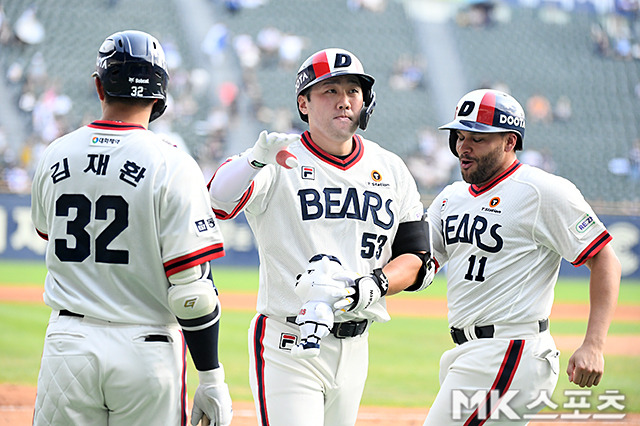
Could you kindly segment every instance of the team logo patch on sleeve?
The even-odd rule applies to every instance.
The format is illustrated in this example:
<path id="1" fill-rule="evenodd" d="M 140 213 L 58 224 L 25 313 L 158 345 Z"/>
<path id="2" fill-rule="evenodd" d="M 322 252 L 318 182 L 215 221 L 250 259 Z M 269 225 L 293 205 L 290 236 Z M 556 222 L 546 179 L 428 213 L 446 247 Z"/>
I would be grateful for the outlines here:
<path id="1" fill-rule="evenodd" d="M 579 238 L 581 237 L 596 223 L 594 218 L 588 214 L 585 214 L 576 222 L 570 227 L 571 232 Z"/>
<path id="2" fill-rule="evenodd" d="M 198 232 L 204 232 L 208 230 L 209 229 L 205 220 L 199 220 L 195 222 L 195 225 Z"/>

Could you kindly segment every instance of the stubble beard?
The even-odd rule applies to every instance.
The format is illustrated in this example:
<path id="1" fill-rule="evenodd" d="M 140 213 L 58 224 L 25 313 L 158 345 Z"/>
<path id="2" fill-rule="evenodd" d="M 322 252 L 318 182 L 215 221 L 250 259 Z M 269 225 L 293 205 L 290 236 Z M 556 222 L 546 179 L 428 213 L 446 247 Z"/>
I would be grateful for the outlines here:
<path id="1" fill-rule="evenodd" d="M 461 170 L 461 174 L 464 181 L 470 184 L 474 184 L 479 186 L 490 181 L 498 172 L 500 168 L 502 147 L 498 147 L 485 156 L 476 159 L 476 166 L 474 171 Z"/>

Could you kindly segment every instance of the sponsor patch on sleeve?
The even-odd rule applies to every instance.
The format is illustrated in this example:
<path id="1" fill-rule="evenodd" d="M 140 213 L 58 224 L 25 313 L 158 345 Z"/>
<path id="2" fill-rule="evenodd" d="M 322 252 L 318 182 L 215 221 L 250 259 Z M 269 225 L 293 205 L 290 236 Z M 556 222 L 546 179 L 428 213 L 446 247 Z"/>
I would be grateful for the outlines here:
<path id="1" fill-rule="evenodd" d="M 596 222 L 594 218 L 588 214 L 585 214 L 569 228 L 572 233 L 578 238 L 582 238 L 589 229 L 594 226 Z"/>

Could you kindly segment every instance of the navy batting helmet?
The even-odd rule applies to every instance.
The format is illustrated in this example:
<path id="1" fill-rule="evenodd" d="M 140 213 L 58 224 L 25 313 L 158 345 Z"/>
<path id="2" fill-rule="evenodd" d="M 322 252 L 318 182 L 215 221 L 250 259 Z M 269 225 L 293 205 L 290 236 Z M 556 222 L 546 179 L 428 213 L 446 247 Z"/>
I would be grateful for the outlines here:
<path id="1" fill-rule="evenodd" d="M 144 32 L 133 30 L 129 30 L 115 33 L 106 38 L 99 49 L 96 64 L 96 70 L 92 76 L 99 78 L 106 93 L 111 96 L 116 97 L 158 99 L 152 110 L 150 121 L 154 120 L 162 115 L 166 108 L 166 93 L 169 77 L 163 49 L 157 39 Z"/>
<path id="2" fill-rule="evenodd" d="M 522 106 L 511 96 L 500 91 L 489 89 L 480 89 L 468 93 L 461 98 L 456 106 L 455 119 L 439 128 L 441 130 L 450 130 L 449 144 L 452 152 L 457 158 L 456 146 L 457 136 L 456 131 L 461 130 L 480 133 L 495 133 L 514 132 L 517 136 L 516 150 L 521 150 L 523 146 L 523 141 L 525 130 L 525 115 Z"/>
<path id="3" fill-rule="evenodd" d="M 359 126 L 362 130 L 366 129 L 369 118 L 373 112 L 376 102 L 375 97 L 375 93 L 372 89 L 375 79 L 371 76 L 365 73 L 362 65 L 358 58 L 350 52 L 346 50 L 337 48 L 328 48 L 315 53 L 305 60 L 298 71 L 295 85 L 296 93 L 296 97 L 314 85 L 329 78 L 342 75 L 355 75 L 359 77 L 363 92 L 363 98 L 364 104 L 360 115 Z M 298 109 L 299 115 L 303 121 L 308 122 L 308 117 Z"/>

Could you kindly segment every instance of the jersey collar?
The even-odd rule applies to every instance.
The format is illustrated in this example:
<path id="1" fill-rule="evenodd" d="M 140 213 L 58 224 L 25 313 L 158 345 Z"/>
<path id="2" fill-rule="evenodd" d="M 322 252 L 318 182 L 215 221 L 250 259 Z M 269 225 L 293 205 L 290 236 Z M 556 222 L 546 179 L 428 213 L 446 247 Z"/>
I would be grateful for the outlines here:
<path id="1" fill-rule="evenodd" d="M 88 125 L 88 127 L 96 129 L 107 130 L 118 130 L 122 131 L 138 129 L 146 130 L 146 128 L 139 124 L 119 122 L 113 121 L 97 120 Z"/>
<path id="2" fill-rule="evenodd" d="M 476 197 L 483 194 L 487 192 L 503 181 L 514 173 L 522 164 L 516 159 L 511 166 L 493 180 L 481 187 L 474 184 L 469 185 L 469 191 L 472 196 Z"/>
<path id="3" fill-rule="evenodd" d="M 302 144 L 315 156 L 324 162 L 342 170 L 347 170 L 357 163 L 362 158 L 364 151 L 364 146 L 361 137 L 357 135 L 352 136 L 354 148 L 351 154 L 344 158 L 341 158 L 325 152 L 313 142 L 309 131 L 305 131 L 301 136 Z"/>

